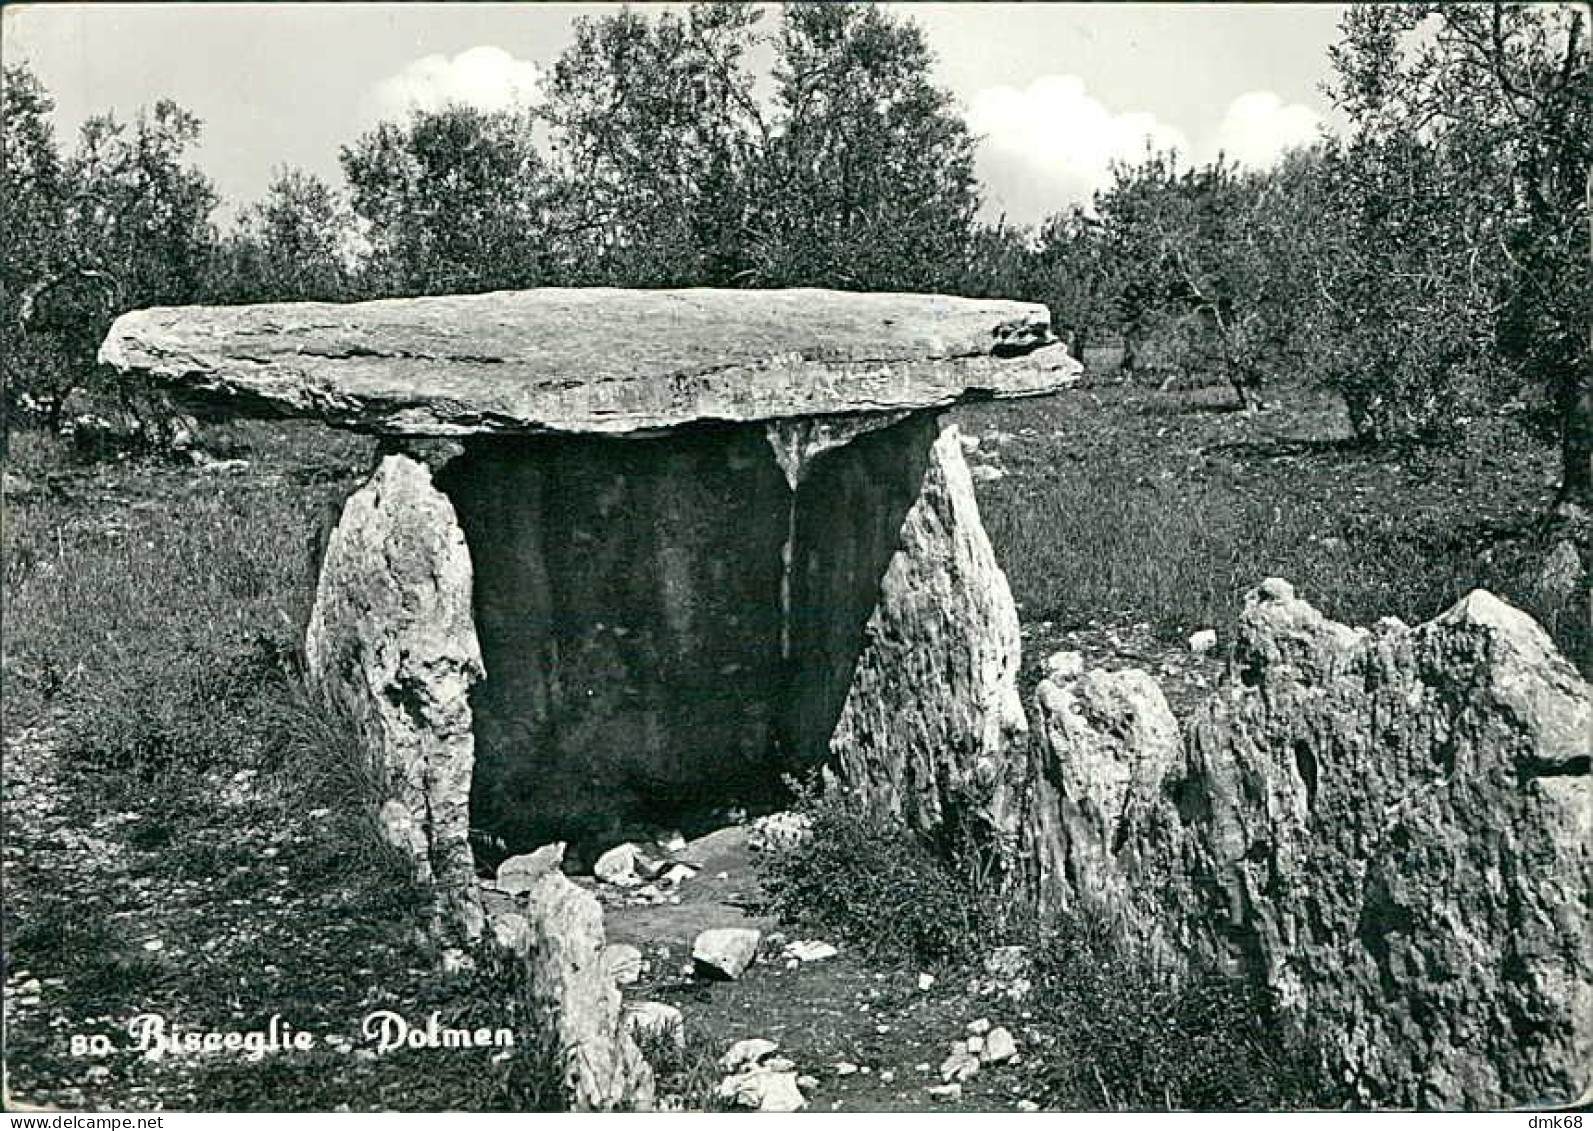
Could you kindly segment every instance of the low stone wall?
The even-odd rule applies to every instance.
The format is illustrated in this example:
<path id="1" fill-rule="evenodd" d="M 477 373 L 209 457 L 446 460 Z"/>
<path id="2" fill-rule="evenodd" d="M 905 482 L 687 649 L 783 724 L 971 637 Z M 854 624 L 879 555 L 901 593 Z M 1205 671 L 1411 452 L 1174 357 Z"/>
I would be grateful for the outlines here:
<path id="1" fill-rule="evenodd" d="M 1143 673 L 1096 673 L 1042 684 L 1037 695 L 1037 791 L 1026 829 L 1046 908 L 1115 916 L 1166 957 L 1227 967 L 1271 990 L 1285 1025 L 1321 1052 L 1321 1068 L 1372 1106 L 1485 1109 L 1570 1103 L 1587 1091 L 1593 1061 L 1593 782 L 1589 776 L 1593 694 L 1532 619 L 1481 590 L 1416 629 L 1389 618 L 1366 631 L 1331 622 L 1275 579 L 1249 594 L 1226 676 L 1180 743 L 1160 691 Z"/>

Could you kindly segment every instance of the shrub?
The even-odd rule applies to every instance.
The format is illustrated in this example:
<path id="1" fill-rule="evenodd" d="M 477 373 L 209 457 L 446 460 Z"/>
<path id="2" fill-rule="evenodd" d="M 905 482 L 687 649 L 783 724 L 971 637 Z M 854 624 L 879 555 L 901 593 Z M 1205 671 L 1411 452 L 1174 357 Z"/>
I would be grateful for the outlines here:
<path id="1" fill-rule="evenodd" d="M 766 909 L 788 923 L 822 928 L 879 957 L 930 962 L 955 962 L 975 955 L 1009 930 L 1014 901 L 1006 898 L 1009 874 L 998 850 L 954 818 L 951 831 L 936 844 L 850 790 L 836 789 L 820 794 L 812 785 L 796 786 L 797 808 L 811 820 L 811 834 L 799 842 L 767 853 L 759 860 Z"/>

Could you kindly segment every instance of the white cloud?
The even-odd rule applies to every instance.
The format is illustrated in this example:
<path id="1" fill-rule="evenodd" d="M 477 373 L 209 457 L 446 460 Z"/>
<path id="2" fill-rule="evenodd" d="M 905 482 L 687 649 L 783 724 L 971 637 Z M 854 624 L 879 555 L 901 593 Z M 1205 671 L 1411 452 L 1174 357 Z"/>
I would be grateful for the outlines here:
<path id="1" fill-rule="evenodd" d="M 1301 104 L 1285 104 L 1273 91 L 1246 92 L 1231 103 L 1217 129 L 1214 148 L 1243 165 L 1257 169 L 1269 167 L 1288 149 L 1309 144 L 1317 138 L 1322 120 L 1313 110 Z"/>
<path id="2" fill-rule="evenodd" d="M 399 72 L 383 80 L 373 88 L 369 100 L 376 117 L 401 119 L 415 109 L 436 110 L 450 103 L 464 103 L 490 112 L 541 102 L 541 69 L 532 61 L 518 59 L 499 47 L 486 45 L 471 48 L 452 57 L 435 54 L 416 59 Z"/>
<path id="3" fill-rule="evenodd" d="M 1095 191 L 1110 183 L 1110 166 L 1114 161 L 1133 162 L 1143 157 L 1147 146 L 1189 153 L 1189 144 L 1182 132 L 1148 112 L 1116 113 L 1087 92 L 1083 79 L 1071 75 L 1047 75 L 1021 90 L 1006 86 L 983 89 L 973 97 L 967 118 L 974 133 L 984 135 L 980 156 L 980 172 L 995 201 L 1015 221 L 1028 222 L 1061 209 L 1071 203 L 1086 203 Z"/>
<path id="4" fill-rule="evenodd" d="M 1022 90 L 1007 86 L 985 88 L 973 96 L 968 111 L 969 126 L 982 137 L 978 170 L 987 189 L 988 209 L 1021 223 L 1033 222 L 1075 203 L 1088 204 L 1095 191 L 1110 185 L 1113 162 L 1137 162 L 1150 148 L 1177 151 L 1185 162 L 1213 160 L 1219 151 L 1248 168 L 1268 168 L 1288 149 L 1315 141 L 1322 119 L 1306 105 L 1286 103 L 1272 91 L 1251 91 L 1232 100 L 1219 122 L 1193 146 L 1184 132 L 1150 112 L 1116 112 L 1090 94 L 1080 76 L 1047 74 Z"/>

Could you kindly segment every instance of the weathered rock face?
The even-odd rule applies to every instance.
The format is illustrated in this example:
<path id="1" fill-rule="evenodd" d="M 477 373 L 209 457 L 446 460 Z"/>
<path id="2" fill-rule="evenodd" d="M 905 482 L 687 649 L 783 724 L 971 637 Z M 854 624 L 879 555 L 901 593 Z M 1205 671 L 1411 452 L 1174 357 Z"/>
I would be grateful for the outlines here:
<path id="1" fill-rule="evenodd" d="M 1187 775 L 1174 794 L 1192 829 L 1194 874 L 1211 877 L 1204 908 L 1218 940 L 1277 994 L 1285 1017 L 1323 1046 L 1330 1063 L 1364 1098 L 1383 1104 L 1459 1108 L 1570 1102 L 1588 1086 L 1593 1060 L 1593 802 L 1588 763 L 1593 714 L 1589 690 L 1530 618 L 1481 590 L 1414 631 L 1389 620 L 1364 634 L 1324 620 L 1280 582 L 1270 582 L 1247 600 L 1229 683 L 1191 726 Z"/>
<path id="2" fill-rule="evenodd" d="M 1035 867 L 1039 905 L 1048 912 L 1071 911 L 1128 915 L 1141 938 L 1158 930 L 1159 908 L 1143 905 L 1141 886 L 1151 870 L 1139 854 L 1165 852 L 1170 835 L 1156 823 L 1168 815 L 1162 787 L 1182 770 L 1182 734 L 1158 684 L 1142 670 L 1078 672 L 1057 663 L 1035 691 L 1035 777 L 1030 792 L 1025 848 Z"/>
<path id="3" fill-rule="evenodd" d="M 451 505 L 433 486 L 427 468 L 400 455 L 385 458 L 369 481 L 349 498 L 327 546 L 306 639 L 309 678 L 316 688 L 351 714 L 385 784 L 387 799 L 379 815 L 386 838 L 410 855 L 420 879 L 436 884 L 450 922 L 472 937 L 480 932 L 481 920 L 470 847 L 468 802 L 475 755 L 469 691 L 483 672 L 471 611 L 472 573 L 469 551 Z"/>
<path id="4" fill-rule="evenodd" d="M 116 320 L 99 354 L 108 365 L 152 376 L 199 401 L 316 418 L 365 431 L 402 435 L 636 433 L 707 420 L 753 422 L 845 412 L 878 412 L 943 406 L 970 395 L 1021 396 L 1053 392 L 1081 371 L 1051 333 L 1047 309 L 1035 304 L 929 295 L 867 294 L 814 290 L 763 291 L 551 289 L 388 300 L 349 304 L 301 303 L 230 307 L 160 308 L 129 313 Z"/>
<path id="5" fill-rule="evenodd" d="M 929 832 L 955 816 L 997 833 L 1017 833 L 1013 796 L 1025 771 L 1020 748 L 1028 730 L 1017 689 L 1021 644 L 1016 609 L 979 518 L 971 480 L 955 428 L 947 428 L 930 447 L 927 467 L 879 586 L 878 600 L 866 622 L 862 645 L 830 743 L 832 769 L 842 782 L 906 819 L 910 826 Z"/>
<path id="6" fill-rule="evenodd" d="M 594 896 L 578 887 L 557 871 L 541 876 L 529 890 L 522 952 L 542 1026 L 556 1034 L 567 1100 L 573 1111 L 649 1110 L 654 1104 L 654 1075 L 636 1045 L 621 1009 L 621 996 L 604 961 L 605 939 L 601 906 Z"/>
<path id="7" fill-rule="evenodd" d="M 1593 788 L 1588 767 L 1593 695 L 1532 619 L 1480 590 L 1418 629 L 1387 619 L 1368 631 L 1329 622 L 1275 579 L 1249 595 L 1225 682 L 1192 721 L 1182 759 L 1167 763 L 1159 697 L 1143 689 L 1132 700 L 1063 689 L 1043 692 L 1040 719 L 1047 771 L 1061 797 L 1051 814 L 1032 814 L 1030 832 L 1054 841 L 1053 907 L 1091 885 L 1144 937 L 1172 940 L 1176 951 L 1230 965 L 1274 992 L 1282 1020 L 1320 1052 L 1323 1068 L 1373 1106 L 1483 1108 L 1570 1102 L 1586 1089 L 1593 1064 Z M 1091 816 L 1075 794 L 1109 810 L 1128 798 L 1112 836 L 1119 847 L 1103 861 L 1097 848 L 1111 826 Z"/>

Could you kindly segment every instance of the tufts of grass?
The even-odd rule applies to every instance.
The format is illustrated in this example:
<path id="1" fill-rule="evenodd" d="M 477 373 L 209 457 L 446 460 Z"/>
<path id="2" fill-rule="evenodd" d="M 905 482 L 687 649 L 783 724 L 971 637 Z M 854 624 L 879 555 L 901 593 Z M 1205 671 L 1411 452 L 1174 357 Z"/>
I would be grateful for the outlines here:
<path id="1" fill-rule="evenodd" d="M 795 926 L 820 928 L 881 959 L 953 964 L 999 941 L 1009 930 L 1015 901 L 1007 897 L 1004 869 L 972 836 L 949 836 L 944 843 L 933 843 L 851 791 L 835 790 L 820 794 L 814 787 L 795 784 L 796 808 L 811 820 L 811 835 L 798 843 L 762 855 L 759 865 L 766 911 Z"/>
<path id="2" fill-rule="evenodd" d="M 1139 951 L 1107 923 L 1067 917 L 1050 926 L 1037 952 L 1029 1006 L 1043 1043 L 1042 1076 L 1047 1106 L 1078 1110 L 1170 1110 L 1225 1111 L 1326 1109 L 1339 1108 L 1345 1100 L 1304 1052 L 1291 1044 L 1275 1024 L 1267 997 L 1250 983 L 1210 971 L 1178 972 Z"/>
<path id="3" fill-rule="evenodd" d="M 688 1023 L 682 1043 L 670 1032 L 654 1029 L 642 1029 L 636 1033 L 636 1044 L 654 1072 L 657 1098 L 677 1110 L 700 1112 L 731 1110 L 731 1106 L 717 1095 L 717 1089 L 724 1075 L 710 1040 Z"/>

